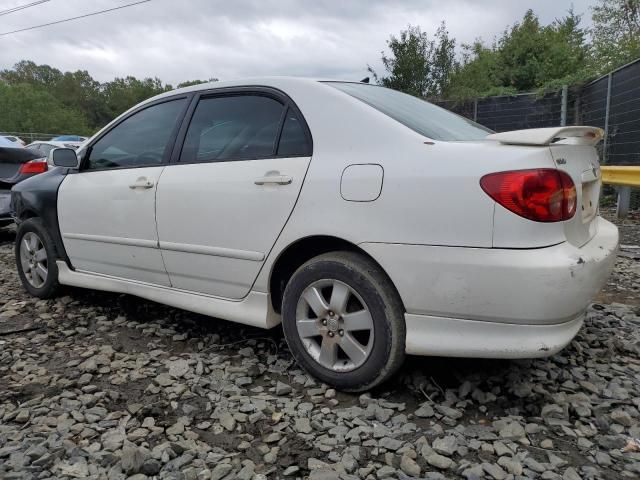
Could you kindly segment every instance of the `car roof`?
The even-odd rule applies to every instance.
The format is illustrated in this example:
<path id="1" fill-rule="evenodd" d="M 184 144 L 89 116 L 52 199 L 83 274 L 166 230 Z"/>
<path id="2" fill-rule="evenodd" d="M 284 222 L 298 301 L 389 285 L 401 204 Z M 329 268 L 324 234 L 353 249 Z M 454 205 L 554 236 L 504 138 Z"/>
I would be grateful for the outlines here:
<path id="1" fill-rule="evenodd" d="M 173 91 L 177 93 L 222 88 L 244 86 L 271 86 L 276 88 L 289 86 L 292 84 L 315 84 L 324 81 L 332 81 L 329 79 L 325 79 L 306 77 L 284 76 L 265 76 L 261 77 L 251 77 L 242 79 L 222 81 L 218 81 L 203 83 L 177 89 Z"/>
<path id="2" fill-rule="evenodd" d="M 235 80 L 209 82 L 190 86 L 168 91 L 148 99 L 137 106 L 161 99 L 185 93 L 234 87 L 269 87 L 282 90 L 286 92 L 288 88 L 304 85 L 308 87 L 314 87 L 321 88 L 321 82 L 344 82 L 359 83 L 336 79 L 287 76 L 266 76 L 264 77 L 253 77 Z"/>

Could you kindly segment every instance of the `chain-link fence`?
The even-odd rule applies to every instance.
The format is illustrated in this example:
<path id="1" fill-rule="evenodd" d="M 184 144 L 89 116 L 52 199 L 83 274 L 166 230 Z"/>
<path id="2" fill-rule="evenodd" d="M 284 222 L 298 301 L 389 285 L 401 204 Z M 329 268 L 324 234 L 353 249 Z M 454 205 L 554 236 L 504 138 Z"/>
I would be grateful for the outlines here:
<path id="1" fill-rule="evenodd" d="M 618 69 L 588 84 L 581 86 L 567 86 L 558 91 L 544 94 L 526 93 L 509 96 L 499 96 L 473 99 L 462 101 L 435 101 L 441 106 L 480 123 L 498 132 L 513 130 L 579 124 L 599 127 L 605 130 L 606 136 L 602 144 L 602 163 L 621 165 L 640 165 L 640 58 L 634 62 Z"/>
<path id="2" fill-rule="evenodd" d="M 500 96 L 475 99 L 467 101 L 436 101 L 439 105 L 466 117 L 474 120 L 489 128 L 498 132 L 531 128 L 538 128 L 573 123 L 575 118 L 575 108 L 570 108 L 568 88 L 558 92 L 551 92 L 541 95 L 526 93 L 509 96 Z"/>
<path id="3" fill-rule="evenodd" d="M 631 165 L 640 166 L 640 59 L 639 59 L 585 85 L 575 86 L 566 86 L 559 91 L 542 94 L 526 93 L 510 96 L 499 96 L 473 99 L 462 101 L 435 101 L 441 106 L 462 115 L 498 132 L 530 128 L 537 128 L 568 125 L 586 125 L 600 127 L 605 131 L 605 139 L 599 144 L 601 163 L 609 165 Z M 634 190 L 631 196 L 631 208 L 640 209 L 640 191 Z M 610 186 L 604 192 L 615 193 Z"/>
<path id="4" fill-rule="evenodd" d="M 27 144 L 29 144 L 35 141 L 47 141 L 52 139 L 66 134 L 43 133 L 33 132 L 0 132 L 0 136 L 4 136 L 17 137 L 23 141 Z"/>

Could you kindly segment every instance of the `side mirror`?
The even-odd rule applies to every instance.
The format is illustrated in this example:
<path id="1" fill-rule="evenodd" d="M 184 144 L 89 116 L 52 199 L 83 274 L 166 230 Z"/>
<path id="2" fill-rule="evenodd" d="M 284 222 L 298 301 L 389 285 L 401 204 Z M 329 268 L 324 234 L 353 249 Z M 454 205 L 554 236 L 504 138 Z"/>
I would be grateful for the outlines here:
<path id="1" fill-rule="evenodd" d="M 77 168 L 79 164 L 78 158 L 76 154 L 76 151 L 70 148 L 55 148 L 50 151 L 48 159 L 48 163 L 55 166 L 71 168 Z"/>

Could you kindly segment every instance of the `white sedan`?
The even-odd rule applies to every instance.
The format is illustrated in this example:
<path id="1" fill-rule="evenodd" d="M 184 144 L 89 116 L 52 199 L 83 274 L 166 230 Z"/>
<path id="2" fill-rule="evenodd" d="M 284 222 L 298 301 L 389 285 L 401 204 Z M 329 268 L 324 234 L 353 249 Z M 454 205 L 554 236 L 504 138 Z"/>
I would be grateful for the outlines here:
<path id="1" fill-rule="evenodd" d="M 21 146 L 25 146 L 25 141 L 20 138 L 16 136 L 10 135 L 2 135 L 0 138 L 3 138 L 17 145 Z"/>
<path id="2" fill-rule="evenodd" d="M 417 98 L 377 86 L 359 83 L 289 78 L 270 78 L 199 85 L 162 94 L 132 108 L 99 132 L 76 152 L 69 149 L 53 149 L 50 160 L 59 167 L 14 187 L 12 203 L 19 225 L 16 243 L 17 267 L 25 289 L 42 299 L 54 295 L 59 284 L 127 293 L 219 318 L 265 328 L 281 324 L 295 360 L 317 378 L 342 390 L 366 390 L 389 378 L 401 365 L 406 354 L 510 358 L 550 356 L 564 347 L 580 329 L 587 306 L 605 282 L 613 264 L 618 243 L 617 228 L 597 215 L 601 178 L 595 146 L 603 131 L 588 127 L 564 127 L 493 134 L 481 126 Z"/>

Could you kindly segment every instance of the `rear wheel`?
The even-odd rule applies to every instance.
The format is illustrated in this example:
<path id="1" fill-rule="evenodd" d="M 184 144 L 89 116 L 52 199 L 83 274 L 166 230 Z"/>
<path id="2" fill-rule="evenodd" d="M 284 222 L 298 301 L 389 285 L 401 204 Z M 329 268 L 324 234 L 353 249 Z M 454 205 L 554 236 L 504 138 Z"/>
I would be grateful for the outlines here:
<path id="1" fill-rule="evenodd" d="M 385 381 L 398 369 L 404 359 L 405 343 L 405 325 L 402 304 L 392 283 L 383 271 L 369 258 L 353 252 L 335 252 L 319 256 L 302 265 L 293 275 L 285 289 L 282 312 L 285 337 L 297 362 L 310 373 L 322 381 L 344 391 L 360 391 L 369 389 Z"/>
<path id="2" fill-rule="evenodd" d="M 40 298 L 49 298 L 54 296 L 59 286 L 58 281 L 58 271 L 56 263 L 57 256 L 54 244 L 50 236 L 38 218 L 31 218 L 20 224 L 16 235 L 15 254 L 18 273 L 24 288 L 31 294 Z"/>

